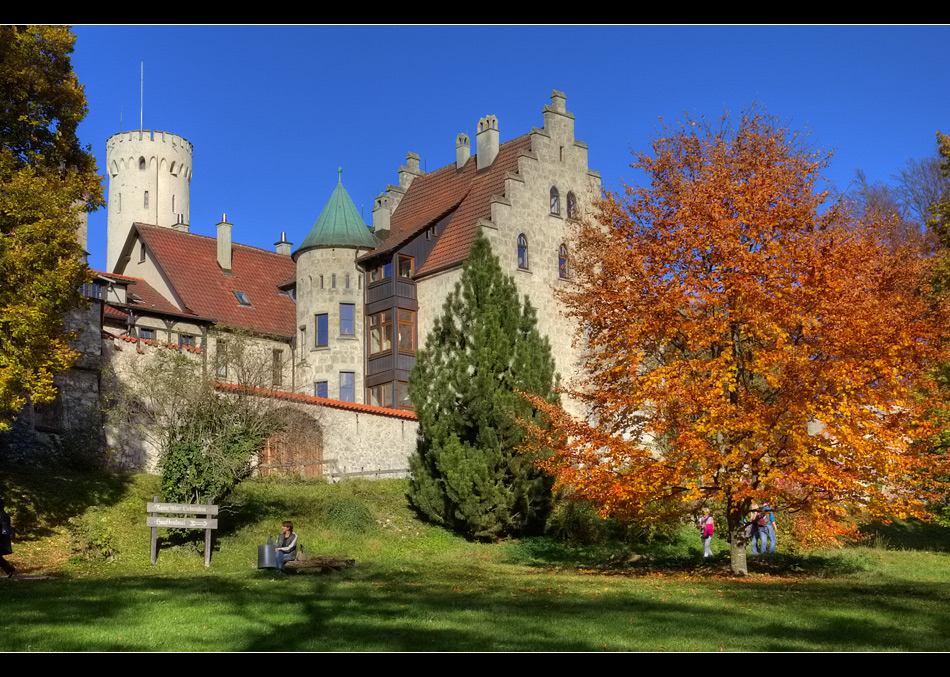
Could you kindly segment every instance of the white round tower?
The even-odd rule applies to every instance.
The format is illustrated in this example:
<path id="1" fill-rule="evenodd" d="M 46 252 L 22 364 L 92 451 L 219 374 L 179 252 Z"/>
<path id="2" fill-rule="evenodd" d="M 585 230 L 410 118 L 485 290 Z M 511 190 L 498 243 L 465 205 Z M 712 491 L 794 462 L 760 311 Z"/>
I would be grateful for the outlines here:
<path id="1" fill-rule="evenodd" d="M 133 222 L 141 222 L 161 226 L 172 227 L 181 222 L 186 228 L 190 218 L 190 184 L 192 173 L 193 145 L 181 136 L 160 131 L 137 130 L 115 134 L 107 140 L 106 164 L 109 177 L 107 271 L 113 272 Z"/>

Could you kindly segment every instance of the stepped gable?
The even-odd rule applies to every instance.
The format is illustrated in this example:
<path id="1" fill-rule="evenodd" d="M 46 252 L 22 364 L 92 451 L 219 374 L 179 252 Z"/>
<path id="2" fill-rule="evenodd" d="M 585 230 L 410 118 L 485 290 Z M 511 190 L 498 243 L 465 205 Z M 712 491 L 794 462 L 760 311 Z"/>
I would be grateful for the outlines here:
<path id="1" fill-rule="evenodd" d="M 391 233 L 383 246 L 360 259 L 365 259 L 397 248 L 449 214 L 453 215 L 430 255 L 416 274 L 417 278 L 459 265 L 465 261 L 475 239 L 478 219 L 491 219 L 491 200 L 494 195 L 504 195 L 506 173 L 517 173 L 519 155 L 530 152 L 531 144 L 530 135 L 524 135 L 500 145 L 498 156 L 490 167 L 480 172 L 476 170 L 476 157 L 472 156 L 460 172 L 454 163 L 431 173 L 415 177 L 391 217 Z"/>
<path id="2" fill-rule="evenodd" d="M 286 295 L 280 293 L 278 287 L 295 274 L 295 264 L 289 256 L 239 244 L 232 244 L 232 274 L 225 274 L 217 262 L 217 242 L 214 238 L 151 225 L 135 224 L 137 230 L 166 278 L 185 306 L 185 311 L 211 320 L 221 325 L 289 339 L 295 334 L 296 310 L 294 302 Z M 245 292 L 251 302 L 251 306 L 241 306 L 233 291 Z"/>
<path id="3" fill-rule="evenodd" d="M 305 239 L 293 255 L 294 260 L 304 251 L 310 249 L 340 247 L 344 248 L 373 249 L 380 243 L 363 221 L 355 205 L 342 184 L 342 170 L 339 170 L 338 183 Z"/>

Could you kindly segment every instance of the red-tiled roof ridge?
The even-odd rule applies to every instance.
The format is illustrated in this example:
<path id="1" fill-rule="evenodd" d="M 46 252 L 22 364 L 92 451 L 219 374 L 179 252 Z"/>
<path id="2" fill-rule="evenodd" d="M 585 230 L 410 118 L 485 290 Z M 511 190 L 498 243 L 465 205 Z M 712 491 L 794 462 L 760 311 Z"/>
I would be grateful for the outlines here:
<path id="1" fill-rule="evenodd" d="M 478 221 L 491 218 L 491 204 L 495 196 L 503 196 L 505 192 L 505 182 L 509 173 L 517 173 L 520 157 L 531 149 L 531 134 L 526 134 L 503 144 L 489 169 L 475 173 L 470 189 L 457 209 L 426 260 L 416 273 L 418 278 L 459 265 L 465 261 L 475 239 Z"/>
<path id="2" fill-rule="evenodd" d="M 180 231 L 175 229 L 142 222 L 136 222 L 132 225 L 139 226 L 143 226 L 149 229 L 157 229 L 162 231 L 171 232 L 184 236 L 204 239 L 214 242 L 216 247 L 217 240 L 216 236 L 205 235 L 188 231 Z M 269 255 L 285 258 L 289 258 L 287 255 L 278 253 L 276 251 L 255 246 L 232 241 L 232 247 L 239 247 L 245 249 L 254 250 Z"/>
<path id="3" fill-rule="evenodd" d="M 280 292 L 279 286 L 295 274 L 295 264 L 289 256 L 247 245 L 232 243 L 232 266 L 230 274 L 225 273 L 217 263 L 217 238 L 137 222 L 135 227 L 175 294 L 190 313 L 209 319 L 220 325 L 248 330 L 261 334 L 288 339 L 294 337 L 296 321 L 296 306 L 288 296 Z M 241 306 L 234 295 L 235 290 L 245 292 L 253 305 Z"/>
<path id="4" fill-rule="evenodd" d="M 492 198 L 495 194 L 504 195 L 505 179 L 509 172 L 517 173 L 519 156 L 531 153 L 531 132 L 501 144 L 499 152 L 491 166 L 481 171 L 477 170 L 477 156 L 472 156 L 460 171 L 454 163 L 415 178 L 391 215 L 391 233 L 379 248 L 360 257 L 361 262 L 383 253 L 392 252 L 433 224 L 454 213 L 448 225 L 428 258 L 418 270 L 416 276 L 423 276 L 463 263 L 475 237 L 476 224 L 480 218 L 490 219 Z"/>
<path id="5" fill-rule="evenodd" d="M 222 391 L 244 392 L 265 397 L 312 404 L 353 411 L 409 420 L 418 420 L 415 412 L 392 409 L 375 406 L 329 399 L 297 393 L 219 382 L 214 382 L 214 387 Z"/>

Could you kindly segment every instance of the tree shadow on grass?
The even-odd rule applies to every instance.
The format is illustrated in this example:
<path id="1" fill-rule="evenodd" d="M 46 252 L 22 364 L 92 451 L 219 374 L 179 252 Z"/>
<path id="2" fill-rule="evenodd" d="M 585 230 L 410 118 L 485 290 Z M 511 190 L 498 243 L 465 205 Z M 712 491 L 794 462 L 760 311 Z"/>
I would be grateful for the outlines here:
<path id="1" fill-rule="evenodd" d="M 72 518 L 82 514 L 91 506 L 111 506 L 123 499 L 127 485 L 131 479 L 128 475 L 97 472 L 83 473 L 71 472 L 67 475 L 60 475 L 47 469 L 37 470 L 7 467 L 0 469 L 0 493 L 5 499 L 14 529 L 15 541 L 33 541 L 48 538 Z"/>
<path id="2" fill-rule="evenodd" d="M 685 555 L 651 553 L 647 551 L 638 553 L 621 544 L 593 546 L 574 546 L 545 537 L 520 540 L 507 545 L 505 551 L 510 562 L 534 567 L 586 569 L 601 573 L 644 575 L 656 573 L 710 576 L 731 575 L 729 556 L 721 553 L 709 559 L 703 559 L 700 549 Z M 786 577 L 814 577 L 825 578 L 861 572 L 873 566 L 860 558 L 818 554 L 776 554 L 748 557 L 749 573 Z"/>
<path id="3" fill-rule="evenodd" d="M 928 523 L 917 520 L 895 520 L 889 524 L 877 523 L 864 526 L 860 530 L 861 534 L 866 537 L 871 545 L 896 550 L 914 550 L 934 552 L 950 552 L 950 527 L 946 527 L 933 523 Z"/>
<path id="4" fill-rule="evenodd" d="M 322 578 L 266 575 L 145 576 L 11 584 L 5 587 L 4 613 L 0 619 L 0 650 L 119 651 L 183 650 L 188 651 L 495 651 L 696 650 L 777 651 L 880 650 L 923 651 L 943 649 L 950 626 L 950 587 L 946 584 L 855 584 L 828 581 L 792 582 L 787 585 L 751 585 L 737 581 L 692 584 L 658 579 L 657 583 L 610 585 L 603 579 L 501 573 L 497 570 L 439 574 L 426 570 L 392 572 L 368 567 L 360 574 Z"/>

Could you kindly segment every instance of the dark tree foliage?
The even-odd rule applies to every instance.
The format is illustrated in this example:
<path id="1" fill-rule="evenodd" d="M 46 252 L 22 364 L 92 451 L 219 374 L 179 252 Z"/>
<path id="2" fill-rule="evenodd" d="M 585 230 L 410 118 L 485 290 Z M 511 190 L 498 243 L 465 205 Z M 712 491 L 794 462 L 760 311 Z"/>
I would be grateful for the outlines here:
<path id="1" fill-rule="evenodd" d="M 520 421 L 537 421 L 537 411 L 518 393 L 530 393 L 555 403 L 555 366 L 548 341 L 537 331 L 535 311 L 526 298 L 520 302 L 514 280 L 503 272 L 487 241 L 479 234 L 459 282 L 447 300 L 410 377 L 410 394 L 419 418 L 420 436 L 417 452 L 411 461 L 412 478 L 409 496 L 412 506 L 429 519 L 477 539 L 493 539 L 536 530 L 542 525 L 550 504 L 550 482 L 539 474 L 529 458 L 516 453 L 525 433 Z"/>

